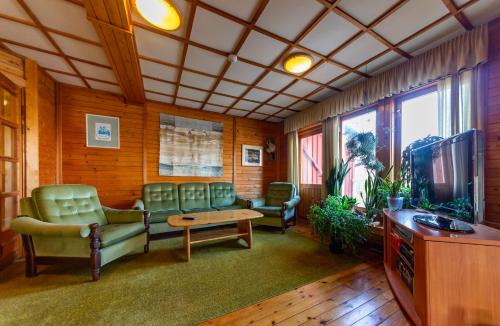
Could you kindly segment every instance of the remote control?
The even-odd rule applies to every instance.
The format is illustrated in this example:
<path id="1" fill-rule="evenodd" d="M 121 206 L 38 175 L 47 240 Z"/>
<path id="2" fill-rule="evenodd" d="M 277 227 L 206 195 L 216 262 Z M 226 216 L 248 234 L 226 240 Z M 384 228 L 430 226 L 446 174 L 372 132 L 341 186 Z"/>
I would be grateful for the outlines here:
<path id="1" fill-rule="evenodd" d="M 196 218 L 197 217 L 189 216 L 185 216 L 181 219 L 186 220 L 195 220 Z"/>

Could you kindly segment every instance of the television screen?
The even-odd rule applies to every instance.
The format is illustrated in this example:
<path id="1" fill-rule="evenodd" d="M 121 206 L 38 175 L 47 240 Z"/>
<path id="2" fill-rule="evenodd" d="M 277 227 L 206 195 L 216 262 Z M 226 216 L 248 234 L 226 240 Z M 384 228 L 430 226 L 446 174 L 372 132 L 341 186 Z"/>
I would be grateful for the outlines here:
<path id="1" fill-rule="evenodd" d="M 440 213 L 471 223 L 475 223 L 474 204 L 475 196 L 474 181 L 475 177 L 474 168 L 475 151 L 474 140 L 476 130 L 472 130 L 426 146 L 411 151 L 411 172 L 412 176 L 411 185 L 412 198 L 411 202 L 413 206 Z"/>

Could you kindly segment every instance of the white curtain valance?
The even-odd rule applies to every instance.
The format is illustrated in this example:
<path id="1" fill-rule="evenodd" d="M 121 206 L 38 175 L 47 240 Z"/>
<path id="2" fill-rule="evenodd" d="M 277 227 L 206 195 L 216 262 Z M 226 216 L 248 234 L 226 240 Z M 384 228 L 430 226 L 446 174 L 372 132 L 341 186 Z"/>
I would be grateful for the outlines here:
<path id="1" fill-rule="evenodd" d="M 486 24 L 474 29 L 417 56 L 404 63 L 353 86 L 334 96 L 286 119 L 284 125 L 285 134 L 293 131 L 358 108 L 372 104 L 382 99 L 447 76 L 458 72 L 464 69 L 470 69 L 481 63 L 486 62 L 488 57 L 488 28 Z"/>

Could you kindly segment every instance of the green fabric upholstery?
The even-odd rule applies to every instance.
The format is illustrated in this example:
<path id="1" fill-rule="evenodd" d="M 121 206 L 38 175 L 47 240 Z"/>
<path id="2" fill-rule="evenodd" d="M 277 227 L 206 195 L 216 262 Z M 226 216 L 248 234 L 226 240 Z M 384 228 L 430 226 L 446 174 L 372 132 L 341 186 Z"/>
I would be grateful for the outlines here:
<path id="1" fill-rule="evenodd" d="M 161 211 L 156 211 L 150 212 L 150 223 L 154 224 L 155 223 L 165 223 L 167 222 L 167 218 L 172 215 L 183 214 L 183 212 L 179 210 L 159 210 Z"/>
<path id="2" fill-rule="evenodd" d="M 295 194 L 295 187 L 292 183 L 278 182 L 274 182 L 269 185 L 266 197 L 266 206 L 280 206 L 284 203 L 292 199 Z"/>
<path id="3" fill-rule="evenodd" d="M 143 233 L 145 229 L 144 222 L 135 222 L 137 223 L 115 224 L 111 224 L 105 225 L 100 227 L 100 233 L 101 247 L 108 247 L 139 234 Z"/>
<path id="4" fill-rule="evenodd" d="M 216 208 L 215 209 L 220 211 L 223 210 L 234 210 L 246 208 L 246 206 L 236 205 L 230 205 L 228 206 L 216 206 L 212 208 Z"/>
<path id="5" fill-rule="evenodd" d="M 217 211 L 217 209 L 213 208 L 193 208 L 189 209 L 183 209 L 183 213 L 193 213 L 202 212 Z"/>
<path id="6" fill-rule="evenodd" d="M 86 224 L 97 223 L 101 225 L 107 224 L 107 220 L 103 211 L 95 187 L 84 185 L 51 185 L 49 186 L 42 186 L 37 188 L 32 191 L 33 205 L 38 216 L 45 222 L 60 224 Z"/>
<path id="7" fill-rule="evenodd" d="M 281 216 L 281 207 L 277 206 L 260 206 L 262 207 L 257 207 L 252 209 L 261 213 L 265 216 L 270 217 L 276 217 L 280 218 Z"/>
<path id="8" fill-rule="evenodd" d="M 206 183 L 185 183 L 179 185 L 179 195 L 180 209 L 185 212 L 192 212 L 193 210 L 200 211 L 208 211 L 212 210 L 210 204 L 210 194 L 209 185 Z"/>
<path id="9" fill-rule="evenodd" d="M 144 223 L 144 211 L 140 210 L 135 210 L 131 209 L 129 210 L 122 210 L 110 208 L 102 206 L 104 212 L 108 223 L 114 224 L 133 223 L 139 222 Z"/>
<path id="10" fill-rule="evenodd" d="M 143 247 L 147 240 L 147 233 L 142 233 L 133 237 L 121 242 L 115 243 L 114 245 L 102 248 L 101 251 L 101 266 L 102 266 L 119 258 L 126 255 L 139 254 L 143 253 Z"/>
<path id="11" fill-rule="evenodd" d="M 90 233 L 90 229 L 88 224 L 75 224 L 69 225 L 48 223 L 26 216 L 21 216 L 21 217 L 14 219 L 11 224 L 11 229 L 15 232 L 22 234 L 26 234 L 39 236 L 59 238 L 60 237 L 84 238 L 88 237 Z"/>
<path id="12" fill-rule="evenodd" d="M 144 185 L 143 190 L 143 209 L 148 210 L 152 212 L 162 210 L 179 210 L 179 197 L 177 184 L 173 183 L 153 183 Z"/>
<path id="13" fill-rule="evenodd" d="M 221 182 L 215 182 L 209 184 L 210 191 L 211 207 L 220 207 L 234 205 L 236 200 L 236 195 L 233 183 Z"/>

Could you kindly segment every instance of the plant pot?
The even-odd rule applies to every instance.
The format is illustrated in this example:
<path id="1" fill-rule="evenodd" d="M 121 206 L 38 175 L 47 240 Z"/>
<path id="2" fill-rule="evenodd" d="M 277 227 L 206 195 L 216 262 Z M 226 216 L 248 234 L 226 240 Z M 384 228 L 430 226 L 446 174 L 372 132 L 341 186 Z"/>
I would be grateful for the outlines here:
<path id="1" fill-rule="evenodd" d="M 343 248 L 342 247 L 342 243 L 338 237 L 331 237 L 331 242 L 330 240 L 329 248 L 330 252 L 337 254 L 340 254 L 344 252 Z"/>
<path id="2" fill-rule="evenodd" d="M 398 211 L 402 209 L 404 202 L 404 197 L 387 197 L 387 200 L 389 211 Z"/>

